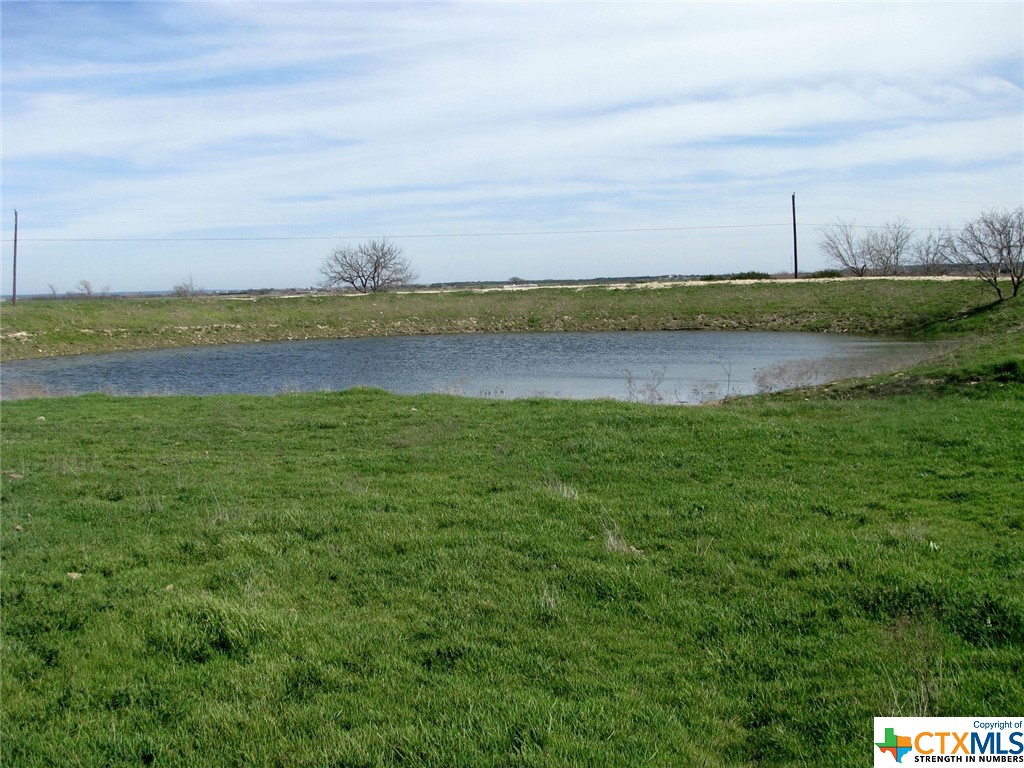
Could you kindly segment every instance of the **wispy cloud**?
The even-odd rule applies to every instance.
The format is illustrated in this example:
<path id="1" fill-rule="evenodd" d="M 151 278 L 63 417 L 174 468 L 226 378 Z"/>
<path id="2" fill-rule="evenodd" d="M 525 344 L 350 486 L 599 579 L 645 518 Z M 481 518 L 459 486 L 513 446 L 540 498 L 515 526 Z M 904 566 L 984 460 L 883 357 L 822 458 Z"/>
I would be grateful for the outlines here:
<path id="1" fill-rule="evenodd" d="M 796 192 L 807 224 L 842 216 L 872 224 L 903 215 L 919 226 L 961 222 L 987 207 L 1020 205 L 1024 175 L 1023 9 L 1019 3 L 438 3 L 325 3 L 3 2 L 4 205 L 22 213 L 27 289 L 86 278 L 121 289 L 166 288 L 190 272 L 207 287 L 311 284 L 329 240 L 96 244 L 89 238 L 299 237 L 437 235 L 404 243 L 424 280 L 488 279 L 787 268 L 789 192 Z M 592 229 L 665 229 L 661 232 L 472 239 L 461 235 Z M 777 222 L 779 230 L 682 229 Z"/>

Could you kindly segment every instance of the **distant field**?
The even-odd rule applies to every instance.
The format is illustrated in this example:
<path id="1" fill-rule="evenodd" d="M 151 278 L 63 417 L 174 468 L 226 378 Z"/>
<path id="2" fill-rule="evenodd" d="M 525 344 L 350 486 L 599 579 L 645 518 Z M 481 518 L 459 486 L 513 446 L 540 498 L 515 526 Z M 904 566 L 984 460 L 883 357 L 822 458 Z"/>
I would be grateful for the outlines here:
<path id="1" fill-rule="evenodd" d="M 339 766 L 861 766 L 871 763 L 873 715 L 1019 715 L 1024 698 L 1024 300 L 991 305 L 973 283 L 908 283 L 882 282 L 469 295 L 240 302 L 213 300 L 22 305 L 4 313 L 4 333 L 24 333 L 68 352 L 84 337 L 114 344 L 151 337 L 161 323 L 258 318 L 252 329 L 335 322 L 334 329 L 389 328 L 412 319 L 451 332 L 475 317 L 477 325 L 583 323 L 633 326 L 788 327 L 922 334 L 960 341 L 949 354 L 898 374 L 698 408 L 549 400 L 488 401 L 438 395 L 403 397 L 372 390 L 276 396 L 27 399 L 3 404 L 0 437 L 0 765 Z M 137 328 L 122 338 L 102 328 Z"/>
<path id="2" fill-rule="evenodd" d="M 595 330 L 722 329 L 802 330 L 878 334 L 904 334 L 936 331 L 937 325 L 981 307 L 992 301 L 976 280 L 858 280 L 832 281 L 785 281 L 727 282 L 665 287 L 585 287 L 481 292 L 401 293 L 364 296 L 227 297 L 33 301 L 3 306 L 0 354 L 6 360 L 91 352 L 251 341 L 413 334 L 522 331 Z"/>

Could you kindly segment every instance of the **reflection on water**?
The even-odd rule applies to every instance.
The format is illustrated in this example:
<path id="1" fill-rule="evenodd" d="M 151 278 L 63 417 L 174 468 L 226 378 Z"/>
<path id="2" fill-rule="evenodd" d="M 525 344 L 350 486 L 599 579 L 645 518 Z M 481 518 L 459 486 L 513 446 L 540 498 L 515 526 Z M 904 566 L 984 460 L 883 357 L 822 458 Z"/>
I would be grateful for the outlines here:
<path id="1" fill-rule="evenodd" d="M 396 393 L 449 393 L 477 397 L 514 398 L 538 396 L 581 399 L 604 398 L 672 403 L 700 402 L 725 396 L 797 386 L 900 367 L 926 356 L 931 345 L 830 334 L 762 332 L 650 331 L 640 332 L 486 334 L 295 341 L 102 354 L 4 363 L 0 384 L 5 398 L 37 393 L 78 394 L 97 391 L 123 395 L 239 393 L 272 394 L 289 391 L 341 390 L 357 386 L 379 387 Z"/>

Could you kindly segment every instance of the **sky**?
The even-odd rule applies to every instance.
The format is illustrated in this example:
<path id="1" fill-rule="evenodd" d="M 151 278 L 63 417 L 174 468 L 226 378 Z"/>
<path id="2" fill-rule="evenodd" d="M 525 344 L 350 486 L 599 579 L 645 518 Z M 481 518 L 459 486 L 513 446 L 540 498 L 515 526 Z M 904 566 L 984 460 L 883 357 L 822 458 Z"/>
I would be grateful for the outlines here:
<path id="1" fill-rule="evenodd" d="M 902 218 L 915 228 L 956 227 L 990 209 L 1018 207 L 1024 196 L 1024 2 L 547 2 L 27 2 L 3 0 L 2 8 L 2 291 L 10 293 L 14 211 L 18 212 L 18 294 L 67 292 L 84 280 L 113 292 L 168 290 L 187 279 L 205 289 L 304 288 L 320 281 L 319 266 L 334 247 L 386 236 L 401 245 L 423 283 L 464 281 L 792 271 L 792 194 L 796 196 L 799 267 L 807 271 L 829 267 L 817 248 L 818 228 L 841 218 L 869 228 Z"/>

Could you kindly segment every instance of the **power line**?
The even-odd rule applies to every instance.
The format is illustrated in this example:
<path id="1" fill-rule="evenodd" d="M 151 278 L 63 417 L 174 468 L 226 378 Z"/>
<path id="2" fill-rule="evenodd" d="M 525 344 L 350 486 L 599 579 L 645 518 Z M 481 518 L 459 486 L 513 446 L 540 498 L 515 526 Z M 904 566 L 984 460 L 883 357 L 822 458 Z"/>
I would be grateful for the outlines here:
<path id="1" fill-rule="evenodd" d="M 670 227 L 588 229 L 562 230 L 537 230 L 494 232 L 388 234 L 383 236 L 392 239 L 430 239 L 496 237 L 549 236 L 659 232 L 732 230 L 743 229 L 790 227 L 791 223 L 772 223 Z M 112 243 L 181 242 L 265 242 L 363 240 L 383 235 L 370 235 L 265 236 L 177 237 L 19 237 L 20 242 Z M 818 223 L 800 222 L 796 225 L 802 228 L 818 228 L 831 226 L 834 222 Z M 885 229 L 887 225 L 871 225 L 849 224 L 854 229 Z M 910 230 L 924 232 L 941 231 L 943 227 L 906 227 Z M 11 238 L 2 238 L 1 243 L 11 242 Z"/>
<path id="2" fill-rule="evenodd" d="M 763 228 L 789 226 L 788 223 L 766 223 L 761 224 L 727 225 L 712 225 L 681 227 L 622 228 L 608 229 L 551 230 L 426 234 L 403 234 L 383 235 L 392 239 L 410 239 L 538 236 L 686 231 Z M 331 235 L 327 236 L 241 236 L 219 237 L 108 237 L 86 238 L 64 237 L 21 237 L 22 242 L 241 242 L 274 241 L 309 241 L 367 239 L 380 236 Z"/>

